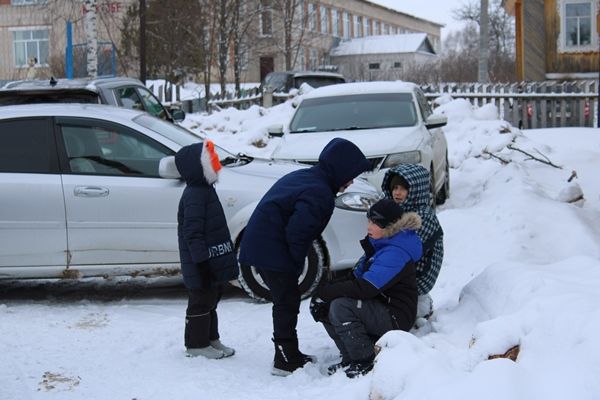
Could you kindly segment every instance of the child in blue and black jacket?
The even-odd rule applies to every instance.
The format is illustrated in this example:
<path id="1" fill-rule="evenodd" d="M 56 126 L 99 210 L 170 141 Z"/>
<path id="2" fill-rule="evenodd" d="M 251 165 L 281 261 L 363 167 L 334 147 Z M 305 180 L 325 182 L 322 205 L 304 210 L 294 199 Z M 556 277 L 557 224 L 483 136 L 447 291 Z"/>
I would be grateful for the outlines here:
<path id="1" fill-rule="evenodd" d="M 360 242 L 366 252 L 349 280 L 325 284 L 318 288 L 316 300 L 330 303 L 327 317 L 320 320 L 342 354 L 342 361 L 328 368 L 329 373 L 333 373 L 340 368 L 344 368 L 346 375 L 351 378 L 367 373 L 372 369 L 375 356 L 374 343 L 389 330 L 400 330 L 409 331 L 415 322 L 417 305 L 416 263 L 422 255 L 422 243 L 416 233 L 421 225 L 421 218 L 415 212 L 404 212 L 403 208 L 391 199 L 383 199 L 372 206 L 367 213 L 368 220 L 367 237 Z"/>

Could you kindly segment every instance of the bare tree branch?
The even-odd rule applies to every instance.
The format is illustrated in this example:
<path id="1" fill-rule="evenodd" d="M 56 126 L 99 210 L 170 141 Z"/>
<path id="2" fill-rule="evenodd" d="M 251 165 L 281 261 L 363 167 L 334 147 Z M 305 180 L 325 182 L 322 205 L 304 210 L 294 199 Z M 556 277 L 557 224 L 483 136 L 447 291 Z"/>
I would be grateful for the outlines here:
<path id="1" fill-rule="evenodd" d="M 534 160 L 551 166 L 558 169 L 562 169 L 563 167 L 555 164 L 550 161 L 549 158 L 536 149 L 534 149 L 543 159 L 535 156 L 530 153 L 525 151 L 510 144 L 506 147 L 509 149 L 517 151 L 528 156 L 529 158 L 525 160 Z"/>

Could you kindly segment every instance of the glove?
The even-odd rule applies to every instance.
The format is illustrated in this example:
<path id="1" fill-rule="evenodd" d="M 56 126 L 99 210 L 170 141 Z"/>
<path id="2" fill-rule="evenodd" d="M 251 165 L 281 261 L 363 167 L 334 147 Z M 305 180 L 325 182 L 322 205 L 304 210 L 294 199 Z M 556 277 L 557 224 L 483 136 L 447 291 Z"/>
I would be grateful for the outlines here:
<path id="1" fill-rule="evenodd" d="M 313 319 L 317 322 L 329 323 L 328 312 L 329 314 L 329 304 L 316 295 L 311 298 L 309 309 Z"/>

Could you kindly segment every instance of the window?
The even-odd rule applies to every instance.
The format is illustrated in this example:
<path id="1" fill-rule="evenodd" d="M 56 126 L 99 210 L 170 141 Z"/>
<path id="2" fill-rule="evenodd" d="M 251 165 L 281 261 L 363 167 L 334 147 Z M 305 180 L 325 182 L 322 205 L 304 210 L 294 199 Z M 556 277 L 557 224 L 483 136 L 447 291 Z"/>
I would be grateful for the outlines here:
<path id="1" fill-rule="evenodd" d="M 11 0 L 11 5 L 16 6 L 36 5 L 41 4 L 46 4 L 47 2 L 47 0 Z"/>
<path id="2" fill-rule="evenodd" d="M 329 30 L 328 27 L 328 19 L 329 21 L 328 14 L 328 8 L 321 6 L 320 9 L 320 25 L 321 33 L 326 34 L 327 34 Z"/>
<path id="3" fill-rule="evenodd" d="M 356 16 L 355 14 L 354 19 L 354 37 L 357 38 L 362 36 L 361 34 L 362 20 L 361 16 Z"/>
<path id="4" fill-rule="evenodd" d="M 261 35 L 266 36 L 270 36 L 272 33 L 272 11 L 271 4 L 270 0 L 261 0 L 260 24 L 260 31 Z"/>
<path id="5" fill-rule="evenodd" d="M 400 62 L 394 62 L 393 64 L 393 68 L 397 69 L 402 68 L 402 63 Z"/>
<path id="6" fill-rule="evenodd" d="M 35 57 L 38 64 L 47 65 L 49 53 L 49 28 L 32 28 L 30 29 L 20 29 L 12 31 L 13 37 L 13 48 L 14 52 L 15 66 L 19 67 L 23 67 L 27 66 L 27 62 L 30 58 Z"/>
<path id="7" fill-rule="evenodd" d="M 597 1 L 573 0 L 561 0 L 559 3 L 561 19 L 561 38 L 559 46 L 559 50 L 563 52 L 597 51 L 598 45 L 596 30 Z"/>
<path id="8" fill-rule="evenodd" d="M 310 51 L 310 59 L 309 61 L 310 65 L 310 69 L 316 69 L 316 68 L 318 64 L 318 56 L 317 49 L 313 48 L 311 48 Z"/>
<path id="9" fill-rule="evenodd" d="M 364 17 L 364 28 L 363 30 L 365 38 L 366 36 L 371 36 L 371 21 L 368 17 Z"/>
<path id="10" fill-rule="evenodd" d="M 344 12 L 343 15 L 343 38 L 345 39 L 349 39 L 350 37 L 351 26 L 350 23 L 350 15 L 348 12 Z"/>
<path id="11" fill-rule="evenodd" d="M 56 149 L 48 120 L 44 118 L 21 119 L 0 121 L 0 141 L 3 143 L 0 147 L 0 172 L 19 173 L 58 173 L 58 164 L 56 158 Z"/>
<path id="12" fill-rule="evenodd" d="M 376 20 L 372 22 L 374 27 L 373 30 L 373 34 L 376 35 L 381 35 L 380 26 L 380 22 Z"/>
<path id="13" fill-rule="evenodd" d="M 130 109 L 140 110 L 143 111 L 144 107 L 142 101 L 134 87 L 125 87 L 123 88 L 119 88 L 115 90 L 116 97 L 122 107 Z"/>
<path id="14" fill-rule="evenodd" d="M 78 174 L 151 177 L 159 177 L 158 170 L 160 159 L 174 153 L 170 149 L 141 134 L 123 126 L 102 122 L 87 121 L 83 123 L 66 120 L 58 122 L 61 126 L 61 132 L 71 172 Z"/>
<path id="15" fill-rule="evenodd" d="M 290 133 L 318 132 L 351 129 L 359 131 L 364 130 L 391 127 L 402 127 L 415 126 L 418 121 L 418 115 L 411 94 L 403 93 L 383 93 L 377 94 L 344 95 L 307 99 L 301 102 L 290 124 Z"/>
<path id="16" fill-rule="evenodd" d="M 389 35 L 390 33 L 390 28 L 389 24 L 383 23 L 382 24 L 382 30 L 384 35 Z"/>
<path id="17" fill-rule="evenodd" d="M 140 87 L 137 89 L 140 96 L 145 109 L 150 114 L 163 119 L 167 118 L 166 112 L 164 108 L 158 99 L 148 90 Z"/>
<path id="18" fill-rule="evenodd" d="M 316 31 L 317 27 L 317 22 L 316 9 L 314 4 L 310 3 L 308 5 L 308 18 L 309 30 L 312 31 Z"/>
<path id="19" fill-rule="evenodd" d="M 369 63 L 368 67 L 370 71 L 371 70 L 379 70 L 380 68 L 380 63 Z"/>
<path id="20" fill-rule="evenodd" d="M 332 26 L 332 35 L 335 37 L 340 37 L 340 33 L 339 28 L 340 28 L 339 23 L 339 13 L 337 9 L 333 9 L 331 10 Z"/>

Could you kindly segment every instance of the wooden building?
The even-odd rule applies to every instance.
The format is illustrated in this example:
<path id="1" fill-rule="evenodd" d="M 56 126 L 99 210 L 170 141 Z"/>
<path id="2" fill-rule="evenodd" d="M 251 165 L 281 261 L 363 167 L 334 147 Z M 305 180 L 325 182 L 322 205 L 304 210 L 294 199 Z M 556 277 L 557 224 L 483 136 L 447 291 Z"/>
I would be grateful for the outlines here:
<path id="1" fill-rule="evenodd" d="M 518 79 L 526 81 L 539 81 L 551 79 L 597 78 L 600 70 L 599 28 L 600 24 L 599 0 L 504 0 L 504 7 L 508 13 L 515 16 L 516 38 L 516 65 Z"/>

